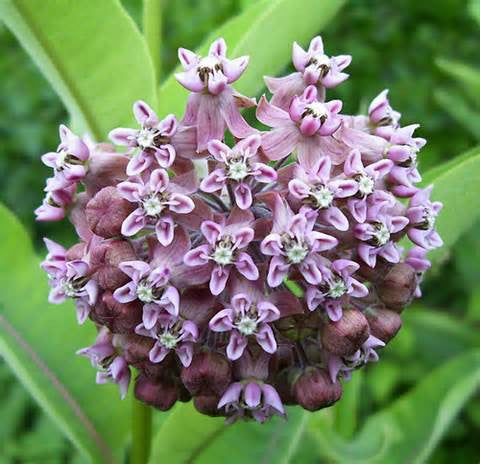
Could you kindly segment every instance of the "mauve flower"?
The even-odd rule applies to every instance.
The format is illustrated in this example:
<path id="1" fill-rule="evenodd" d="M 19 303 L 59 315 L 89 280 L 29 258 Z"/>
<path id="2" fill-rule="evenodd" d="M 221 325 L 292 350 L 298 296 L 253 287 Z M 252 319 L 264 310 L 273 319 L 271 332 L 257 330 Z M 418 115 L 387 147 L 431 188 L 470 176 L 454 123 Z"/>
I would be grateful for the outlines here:
<path id="1" fill-rule="evenodd" d="M 230 336 L 229 343 L 226 350 L 229 360 L 235 360 L 241 357 L 248 343 L 248 336 L 254 337 L 263 350 L 269 353 L 273 353 L 277 350 L 277 345 L 272 328 L 267 324 L 276 320 L 280 317 L 280 310 L 258 292 L 252 291 L 250 294 L 246 293 L 237 293 L 231 299 L 230 305 L 216 314 L 211 320 L 209 324 L 210 329 L 215 332 L 230 332 Z"/>
<path id="2" fill-rule="evenodd" d="M 289 206 L 283 201 L 279 195 L 275 195 L 273 210 L 274 222 L 271 233 L 266 236 L 261 243 L 260 248 L 263 254 L 272 256 L 269 266 L 267 281 L 270 287 L 276 287 L 282 284 L 283 280 L 288 276 L 291 266 L 296 266 L 306 281 L 313 286 L 321 283 L 322 276 L 315 257 L 318 252 L 329 250 L 338 245 L 338 240 L 332 236 L 313 230 L 313 223 L 308 221 L 304 214 L 298 214 L 294 215 Z"/>
<path id="3" fill-rule="evenodd" d="M 393 166 L 393 162 L 387 159 L 379 160 L 364 167 L 361 154 L 359 150 L 353 150 L 345 160 L 344 169 L 344 173 L 347 177 L 351 177 L 357 183 L 358 189 L 354 198 L 349 198 L 347 202 L 349 210 L 355 220 L 361 223 L 365 222 L 367 215 L 367 210 L 372 207 L 380 209 L 389 203 L 390 196 L 380 189 L 376 189 L 378 181 L 384 178 L 391 170 Z"/>
<path id="4" fill-rule="evenodd" d="M 417 245 L 429 250 L 443 246 L 443 241 L 435 229 L 435 221 L 438 214 L 443 206 L 441 202 L 432 202 L 429 198 L 433 188 L 432 185 L 424 189 L 418 191 L 410 200 L 406 215 L 410 222 L 407 234 L 411 241 Z"/>
<path id="5" fill-rule="evenodd" d="M 168 168 L 173 164 L 177 155 L 188 158 L 192 157 L 195 151 L 195 129 L 190 127 L 179 127 L 177 120 L 173 114 L 167 115 L 163 120 L 159 120 L 155 112 L 144 101 L 137 101 L 133 106 L 134 115 L 141 127 L 140 129 L 118 128 L 111 131 L 109 137 L 115 144 L 129 147 L 136 152 L 128 164 L 126 171 L 129 176 L 137 175 L 151 167 L 157 167 Z"/>
<path id="6" fill-rule="evenodd" d="M 346 231 L 349 227 L 349 223 L 347 218 L 341 210 L 335 204 L 335 200 L 352 196 L 357 193 L 359 186 L 354 180 L 349 179 L 335 178 L 331 179 L 332 164 L 330 158 L 323 156 L 314 161 L 310 168 L 304 169 L 301 165 L 297 166 L 294 172 L 294 178 L 289 182 L 288 186 L 290 194 L 295 198 L 301 201 L 303 205 L 301 212 L 317 212 L 319 219 L 341 231 Z"/>
<path id="7" fill-rule="evenodd" d="M 76 183 L 65 183 L 60 179 L 53 177 L 48 179 L 44 190 L 46 194 L 41 206 L 35 210 L 36 220 L 39 221 L 56 221 L 64 219 L 66 213 L 66 209 L 73 201 L 76 191 Z"/>
<path id="8" fill-rule="evenodd" d="M 85 164 L 89 157 L 89 149 L 85 142 L 79 137 L 72 132 L 64 125 L 60 125 L 59 131 L 61 142 L 56 151 L 48 153 L 42 156 L 42 160 L 45 165 L 54 169 L 55 175 L 60 181 L 66 184 L 74 183 L 83 179 L 86 174 Z"/>
<path id="9" fill-rule="evenodd" d="M 281 416 L 285 416 L 285 411 L 280 398 L 275 388 L 268 384 L 256 379 L 253 379 L 248 381 L 232 383 L 225 392 L 218 403 L 218 409 L 225 407 L 226 413 L 228 417 L 228 422 L 233 422 L 240 418 L 246 417 L 252 417 L 260 423 L 264 422 L 272 416 L 276 414 Z"/>
<path id="10" fill-rule="evenodd" d="M 122 234 L 129 237 L 136 234 L 147 226 L 154 226 L 157 237 L 160 243 L 165 246 L 169 245 L 173 240 L 175 223 L 171 213 L 186 214 L 192 212 L 195 207 L 194 202 L 185 194 L 195 191 L 195 185 L 192 185 L 189 191 L 175 183 L 175 179 L 170 181 L 167 171 L 163 169 L 156 169 L 151 173 L 148 181 L 143 181 L 140 177 L 118 184 L 117 189 L 126 200 L 138 204 L 138 208 L 133 211 L 124 221 L 122 225 Z"/>
<path id="11" fill-rule="evenodd" d="M 265 77 L 265 81 L 269 89 L 273 93 L 272 104 L 284 109 L 288 108 L 292 97 L 296 95 L 300 95 L 308 85 L 314 85 L 318 87 L 333 88 L 346 80 L 350 76 L 342 71 L 351 63 L 351 55 L 342 55 L 330 57 L 325 54 L 322 38 L 318 36 L 311 41 L 307 51 L 303 50 L 295 41 L 293 45 L 292 60 L 297 71 L 287 76 L 279 78 Z"/>
<path id="12" fill-rule="evenodd" d="M 368 113 L 369 121 L 374 127 L 373 133 L 386 139 L 389 140 L 391 136 L 399 126 L 399 122 L 401 114 L 393 109 L 390 105 L 388 98 L 388 89 L 385 89 L 373 99 L 369 106 Z"/>
<path id="13" fill-rule="evenodd" d="M 267 183 L 274 182 L 277 178 L 277 174 L 274 169 L 263 163 L 258 162 L 256 155 L 261 143 L 261 136 L 254 134 L 237 143 L 232 149 L 219 140 L 213 140 L 208 143 L 208 150 L 218 163 L 216 168 L 203 179 L 200 185 L 200 189 L 206 192 L 211 193 L 220 191 L 229 184 L 235 187 L 233 190 L 237 206 L 242 209 L 247 209 L 251 206 L 253 201 L 250 180 L 254 180 L 261 183 Z"/>
<path id="14" fill-rule="evenodd" d="M 431 267 L 431 262 L 426 258 L 427 250 L 424 248 L 417 246 L 415 246 L 408 251 L 405 263 L 411 266 L 416 272 L 416 287 L 414 295 L 416 298 L 420 298 L 422 294 L 420 286 L 421 282 L 422 282 L 424 273 Z"/>
<path id="15" fill-rule="evenodd" d="M 202 58 L 191 51 L 183 48 L 178 49 L 178 55 L 185 72 L 174 74 L 178 82 L 184 87 L 192 92 L 188 101 L 184 119 L 184 124 L 197 126 L 197 151 L 201 152 L 206 149 L 209 141 L 215 139 L 222 140 L 226 126 L 235 137 L 243 138 L 255 132 L 242 117 L 238 109 L 238 103 L 242 106 L 251 106 L 255 104 L 233 90 L 230 85 L 242 75 L 248 64 L 249 58 L 245 56 L 231 60 L 226 57 L 227 45 L 221 37 L 212 43 L 209 50 L 208 56 Z"/>
<path id="16" fill-rule="evenodd" d="M 118 384 L 120 391 L 121 398 L 124 399 L 127 393 L 131 377 L 130 370 L 124 358 L 116 353 L 116 350 L 112 343 L 112 335 L 106 328 L 102 328 L 98 335 L 95 344 L 89 347 L 77 351 L 77 354 L 87 357 L 91 360 L 92 366 L 98 369 L 96 380 L 97 384 L 102 384 L 112 382 Z"/>
<path id="17" fill-rule="evenodd" d="M 258 270 L 250 255 L 243 250 L 248 247 L 254 236 L 254 231 L 250 226 L 253 219 L 247 212 L 243 213 L 234 208 L 225 223 L 221 224 L 208 220 L 201 223 L 201 231 L 208 243 L 198 246 L 185 254 L 184 262 L 188 266 L 196 267 L 208 264 L 212 266 L 211 272 L 210 287 L 212 294 L 218 295 L 224 290 L 233 266 L 247 280 L 256 280 L 259 276 Z"/>
<path id="18" fill-rule="evenodd" d="M 47 274 L 49 278 L 54 279 L 63 277 L 66 273 L 66 264 L 67 260 L 66 256 L 67 250 L 61 245 L 47 238 L 43 238 L 44 242 L 48 250 L 48 254 L 46 255 L 45 260 L 41 262 L 41 267 Z"/>
<path id="19" fill-rule="evenodd" d="M 329 318 L 333 321 L 337 321 L 341 319 L 343 305 L 348 302 L 348 297 L 362 298 L 368 295 L 368 290 L 366 286 L 351 276 L 360 268 L 359 264 L 353 261 L 345 259 L 339 259 L 332 262 L 322 257 L 319 267 L 322 277 L 322 282 L 317 286 L 309 286 L 306 293 L 306 300 L 308 308 L 312 311 L 321 306 L 326 312 Z"/>
<path id="20" fill-rule="evenodd" d="M 418 189 L 414 184 L 422 180 L 417 167 L 417 153 L 426 143 L 425 139 L 418 137 L 413 137 L 413 133 L 419 126 L 417 123 L 397 129 L 390 138 L 390 147 L 387 152 L 388 158 L 392 160 L 395 164 L 388 176 L 390 182 L 395 184 L 392 190 L 395 195 L 402 197 L 410 197 L 415 194 Z"/>
<path id="21" fill-rule="evenodd" d="M 316 160 L 323 155 L 331 155 L 337 164 L 343 155 L 339 147 L 340 143 L 330 136 L 341 127 L 342 119 L 338 114 L 342 107 L 342 103 L 339 99 L 323 103 L 317 100 L 317 89 L 313 86 L 308 86 L 302 95 L 294 97 L 290 105 L 288 112 L 269 103 L 263 95 L 256 111 L 257 119 L 274 130 L 262 133 L 262 148 L 268 158 L 272 160 L 279 160 L 284 158 L 296 149 L 299 163 L 307 168 L 313 165 Z"/>
<path id="22" fill-rule="evenodd" d="M 370 362 L 377 362 L 379 358 L 375 350 L 384 347 L 385 343 L 371 334 L 359 350 L 356 351 L 353 355 L 342 357 L 330 355 L 327 363 L 331 381 L 335 383 L 339 374 L 344 378 L 349 379 L 352 371 L 361 366 Z"/>
<path id="23" fill-rule="evenodd" d="M 155 343 L 149 353 L 149 358 L 152 363 L 161 363 L 173 349 L 184 367 L 188 367 L 192 361 L 193 353 L 193 346 L 198 338 L 198 328 L 194 322 L 187 320 L 183 320 L 170 314 L 160 314 L 157 318 L 155 325 L 151 329 L 146 329 L 143 323 L 137 326 L 135 330 L 137 334 L 155 339 Z"/>
<path id="24" fill-rule="evenodd" d="M 400 251 L 390 235 L 395 234 L 405 228 L 409 222 L 408 218 L 401 216 L 393 216 L 389 214 L 379 212 L 374 215 L 367 215 L 367 222 L 355 226 L 354 231 L 355 237 L 363 242 L 358 245 L 358 253 L 361 259 L 370 267 L 375 267 L 377 256 L 380 256 L 389 262 L 397 264 L 400 260 Z"/>

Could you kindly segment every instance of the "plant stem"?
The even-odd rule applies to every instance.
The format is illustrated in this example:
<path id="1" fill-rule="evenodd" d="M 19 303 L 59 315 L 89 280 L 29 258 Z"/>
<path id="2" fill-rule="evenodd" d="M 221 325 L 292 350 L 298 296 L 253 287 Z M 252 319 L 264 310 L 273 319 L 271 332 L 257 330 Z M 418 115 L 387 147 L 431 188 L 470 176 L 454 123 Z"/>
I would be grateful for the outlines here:
<path id="1" fill-rule="evenodd" d="M 160 81 L 162 71 L 161 66 L 161 55 L 162 33 L 162 4 L 163 0 L 143 0 L 143 31 L 152 60 L 156 79 L 158 84 Z"/>
<path id="2" fill-rule="evenodd" d="M 152 419 L 151 414 L 151 407 L 142 403 L 134 397 L 132 399 L 131 421 L 132 429 L 132 442 L 130 464 L 146 464 L 149 458 L 151 446 L 151 423 Z"/>

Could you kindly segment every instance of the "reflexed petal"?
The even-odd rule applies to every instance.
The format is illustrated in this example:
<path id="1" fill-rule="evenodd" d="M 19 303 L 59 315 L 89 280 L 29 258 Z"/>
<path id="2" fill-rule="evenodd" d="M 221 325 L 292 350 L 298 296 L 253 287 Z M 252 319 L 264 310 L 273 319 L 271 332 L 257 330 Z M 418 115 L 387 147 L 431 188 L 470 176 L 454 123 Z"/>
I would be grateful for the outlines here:
<path id="1" fill-rule="evenodd" d="M 137 299 L 137 295 L 136 291 L 137 287 L 134 282 L 130 282 L 125 285 L 119 288 L 114 291 L 113 295 L 116 300 L 121 303 L 128 303 L 133 301 Z"/>
<path id="2" fill-rule="evenodd" d="M 262 348 L 265 352 L 272 354 L 277 350 L 277 344 L 271 327 L 266 324 L 262 324 L 256 335 L 256 339 L 258 343 Z"/>
<path id="3" fill-rule="evenodd" d="M 223 139 L 225 127 L 225 122 L 221 113 L 218 108 L 220 97 L 211 95 L 201 94 L 203 95 L 199 95 L 199 103 L 197 125 L 197 151 L 200 152 L 206 150 L 210 141 L 214 139 L 222 140 Z"/>
<path id="4" fill-rule="evenodd" d="M 268 126 L 274 128 L 283 127 L 290 122 L 290 117 L 288 113 L 280 108 L 273 105 L 266 100 L 265 96 L 262 96 L 256 110 L 256 116 L 259 121 Z"/>
<path id="5" fill-rule="evenodd" d="M 224 290 L 230 273 L 230 269 L 217 265 L 212 270 L 210 283 L 209 288 L 213 295 L 218 295 Z"/>
<path id="6" fill-rule="evenodd" d="M 284 408 L 280 398 L 275 388 L 268 384 L 263 384 L 262 387 L 264 402 L 265 404 L 270 406 L 282 414 L 286 414 Z"/>
<path id="7" fill-rule="evenodd" d="M 270 287 L 274 288 L 282 284 L 283 281 L 288 274 L 290 265 L 286 263 L 283 257 L 278 256 L 274 256 L 270 262 L 267 280 Z"/>
<path id="8" fill-rule="evenodd" d="M 170 210 L 176 213 L 183 214 L 187 214 L 193 211 L 195 205 L 192 199 L 185 195 L 177 193 L 170 194 L 168 205 Z"/>
<path id="9" fill-rule="evenodd" d="M 210 251 L 210 247 L 205 244 L 193 249 L 185 254 L 184 263 L 188 266 L 200 266 L 208 263 L 208 259 Z"/>
<path id="10" fill-rule="evenodd" d="M 219 332 L 223 332 L 232 330 L 233 324 L 232 322 L 234 318 L 233 310 L 230 308 L 226 308 L 217 313 L 209 322 L 209 327 L 212 331 Z"/>
<path id="11" fill-rule="evenodd" d="M 122 235 L 130 237 L 134 235 L 144 228 L 146 224 L 146 221 L 144 213 L 142 209 L 138 208 L 131 213 L 122 223 L 121 231 Z"/>
<path id="12" fill-rule="evenodd" d="M 170 351 L 170 350 L 164 347 L 157 342 L 150 351 L 149 354 L 149 360 L 153 363 L 159 363 L 164 360 Z"/>
<path id="13" fill-rule="evenodd" d="M 251 257 L 246 253 L 243 252 L 238 255 L 235 265 L 236 269 L 245 277 L 249 280 L 257 280 L 259 276 L 259 272 Z"/>
<path id="14" fill-rule="evenodd" d="M 175 78 L 183 87 L 192 92 L 200 92 L 204 89 L 204 84 L 200 78 L 196 68 L 191 69 L 184 72 L 176 73 L 174 75 Z"/>
<path id="15" fill-rule="evenodd" d="M 348 220 L 341 210 L 336 207 L 329 207 L 327 211 L 322 212 L 322 218 L 328 223 L 335 227 L 337 230 L 344 231 L 348 230 L 349 226 Z"/>
<path id="16" fill-rule="evenodd" d="M 244 210 L 248 209 L 252 205 L 253 199 L 251 190 L 248 184 L 242 183 L 235 187 L 234 192 L 235 197 L 235 201 L 238 207 Z"/>
<path id="17" fill-rule="evenodd" d="M 135 176 L 141 173 L 151 166 L 153 160 L 151 156 L 147 152 L 142 150 L 133 156 L 128 163 L 126 171 L 129 176 Z M 133 184 L 130 182 L 124 182 L 124 184 Z"/>
<path id="18" fill-rule="evenodd" d="M 261 163 L 255 163 L 253 166 L 253 170 L 252 174 L 257 182 L 266 183 L 273 182 L 277 180 L 277 172 L 271 167 L 265 164 Z"/>
<path id="19" fill-rule="evenodd" d="M 244 391 L 244 396 L 245 402 L 251 409 L 258 407 L 260 404 L 262 391 L 260 387 L 257 383 L 252 381 L 247 384 Z"/>
<path id="20" fill-rule="evenodd" d="M 231 92 L 223 92 L 220 97 L 222 101 L 219 111 L 229 130 L 236 138 L 244 138 L 257 132 L 258 131 L 250 126 L 241 115 L 237 105 L 236 99 Z"/>
<path id="21" fill-rule="evenodd" d="M 242 56 L 232 60 L 223 60 L 223 73 L 227 76 L 229 84 L 235 82 L 244 72 L 249 62 L 249 56 Z"/>
<path id="22" fill-rule="evenodd" d="M 143 126 L 154 126 L 158 124 L 158 119 L 156 114 L 153 110 L 148 104 L 143 101 L 139 100 L 139 101 L 135 102 L 133 106 L 133 110 L 136 120 Z"/>
<path id="23" fill-rule="evenodd" d="M 172 217 L 166 216 L 168 217 L 161 217 L 157 222 L 155 226 L 155 230 L 157 238 L 163 246 L 168 246 L 173 241 L 174 237 L 174 229 L 175 225 Z"/>
<path id="24" fill-rule="evenodd" d="M 170 144 L 165 144 L 160 147 L 155 149 L 155 157 L 159 165 L 163 168 L 167 168 L 171 166 L 175 160 L 176 154 L 175 148 Z"/>
<path id="25" fill-rule="evenodd" d="M 235 361 L 241 357 L 248 343 L 247 338 L 243 336 L 235 330 L 233 330 L 230 336 L 229 342 L 226 349 L 227 356 L 229 360 Z"/>
<path id="26" fill-rule="evenodd" d="M 201 231 L 206 239 L 210 244 L 214 245 L 222 234 L 223 228 L 218 224 L 212 221 L 204 221 L 201 225 Z"/>
<path id="27" fill-rule="evenodd" d="M 221 190 L 226 184 L 226 174 L 224 169 L 219 168 L 214 170 L 203 179 L 200 185 L 201 190 L 208 193 L 212 193 Z"/>
<path id="28" fill-rule="evenodd" d="M 191 363 L 193 356 L 193 344 L 189 342 L 186 342 L 181 345 L 175 350 L 178 357 L 180 361 L 184 367 L 189 367 Z"/>
<path id="29" fill-rule="evenodd" d="M 221 398 L 217 406 L 219 409 L 228 404 L 236 403 L 240 400 L 240 395 L 243 389 L 243 385 L 239 382 L 235 382 L 229 386 Z"/>

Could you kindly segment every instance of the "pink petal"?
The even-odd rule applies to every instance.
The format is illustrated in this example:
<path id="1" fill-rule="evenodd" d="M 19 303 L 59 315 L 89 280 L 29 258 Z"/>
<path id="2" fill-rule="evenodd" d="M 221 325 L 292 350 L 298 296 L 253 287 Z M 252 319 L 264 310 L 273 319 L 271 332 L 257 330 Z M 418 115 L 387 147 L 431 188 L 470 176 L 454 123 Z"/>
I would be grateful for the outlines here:
<path id="1" fill-rule="evenodd" d="M 224 290 L 230 273 L 230 269 L 217 265 L 212 270 L 210 283 L 209 288 L 213 295 L 218 295 Z"/>
<path id="2" fill-rule="evenodd" d="M 135 102 L 133 106 L 133 110 L 136 120 L 143 126 L 147 125 L 152 126 L 158 124 L 158 119 L 156 114 L 148 104 L 143 101 L 139 100 L 139 101 Z"/>
<path id="3" fill-rule="evenodd" d="M 240 252 L 235 263 L 235 266 L 239 273 L 249 280 L 257 280 L 259 276 L 259 272 L 251 257 L 246 252 Z"/>
<path id="4" fill-rule="evenodd" d="M 273 288 L 281 285 L 283 281 L 288 274 L 290 265 L 286 263 L 282 256 L 274 256 L 270 262 L 268 274 L 267 279 L 269 286 Z"/>
<path id="5" fill-rule="evenodd" d="M 258 131 L 249 125 L 241 115 L 236 102 L 236 98 L 229 92 L 223 92 L 220 97 L 222 101 L 220 108 L 220 112 L 230 132 L 237 138 L 244 138 Z"/>
<path id="6" fill-rule="evenodd" d="M 338 230 L 343 231 L 347 231 L 349 227 L 348 219 L 346 217 L 339 208 L 335 207 L 329 207 L 326 211 L 322 212 L 322 217 L 325 221 L 333 226 Z"/>
<path id="7" fill-rule="evenodd" d="M 121 227 L 121 231 L 122 235 L 129 237 L 134 235 L 144 228 L 146 224 L 146 221 L 143 210 L 140 207 L 131 213 L 123 222 Z"/>
<path id="8" fill-rule="evenodd" d="M 205 244 L 193 249 L 185 254 L 184 263 L 188 266 L 200 266 L 208 263 L 210 250 L 209 246 Z"/>
<path id="9" fill-rule="evenodd" d="M 235 361 L 241 357 L 248 343 L 247 338 L 243 336 L 235 330 L 233 330 L 230 336 L 229 342 L 226 349 L 227 356 L 229 360 Z"/>
<path id="10" fill-rule="evenodd" d="M 163 168 L 167 168 L 171 166 L 175 160 L 176 154 L 175 148 L 171 144 L 167 144 L 155 149 L 155 157 L 159 165 Z"/>
<path id="11" fill-rule="evenodd" d="M 200 78 L 196 68 L 192 68 L 184 72 L 176 73 L 174 75 L 175 78 L 183 87 L 192 92 L 201 92 L 204 87 L 204 83 Z"/>
<path id="12" fill-rule="evenodd" d="M 257 182 L 266 183 L 273 182 L 277 180 L 277 172 L 271 167 L 265 164 L 261 163 L 255 163 L 253 166 L 253 170 L 252 174 Z"/>
<path id="13" fill-rule="evenodd" d="M 249 56 L 242 56 L 232 60 L 223 60 L 223 73 L 227 76 L 229 84 L 234 82 L 239 79 L 244 72 L 249 62 Z"/>
<path id="14" fill-rule="evenodd" d="M 168 246 L 173 241 L 174 237 L 174 229 L 175 225 L 172 217 L 167 216 L 165 217 L 161 217 L 157 222 L 155 226 L 155 230 L 157 238 L 163 246 Z"/>
<path id="15" fill-rule="evenodd" d="M 258 407 L 260 404 L 262 391 L 260 387 L 256 382 L 252 381 L 247 384 L 245 388 L 244 393 L 245 402 L 251 409 Z"/>
<path id="16" fill-rule="evenodd" d="M 177 193 L 170 194 L 168 205 L 170 210 L 176 213 L 181 214 L 187 214 L 192 212 L 195 207 L 195 205 L 192 199 L 185 195 Z"/>
<path id="17" fill-rule="evenodd" d="M 235 200 L 238 207 L 244 210 L 248 209 L 252 204 L 253 201 L 252 194 L 250 187 L 246 183 L 242 183 L 237 185 L 234 190 Z"/>
<path id="18" fill-rule="evenodd" d="M 170 350 L 164 347 L 158 343 L 155 343 L 155 344 L 149 353 L 149 360 L 153 363 L 159 363 L 163 361 L 170 351 Z"/>
<path id="19" fill-rule="evenodd" d="M 220 311 L 211 319 L 209 323 L 209 327 L 212 331 L 217 332 L 224 332 L 232 330 L 233 325 L 232 323 L 234 316 L 233 312 L 231 308 L 227 308 Z"/>
<path id="20" fill-rule="evenodd" d="M 270 406 L 275 409 L 281 414 L 286 414 L 282 403 L 280 397 L 274 387 L 268 384 L 263 384 L 262 389 L 264 401 L 265 404 Z"/>
<path id="21" fill-rule="evenodd" d="M 145 151 L 140 151 L 131 158 L 127 166 L 126 172 L 130 176 L 135 176 L 141 173 L 147 169 L 152 163 L 152 157 Z"/>
<path id="22" fill-rule="evenodd" d="M 188 69 L 197 64 L 198 60 L 198 55 L 195 53 L 187 49 L 183 48 L 179 48 L 178 51 L 178 56 L 180 61 L 182 65 L 185 69 Z"/>
<path id="23" fill-rule="evenodd" d="M 218 109 L 220 96 L 215 96 L 204 94 L 200 95 L 197 126 L 197 151 L 201 152 L 207 149 L 209 142 L 214 139 L 222 140 L 224 135 L 225 125 L 222 113 Z"/>
<path id="24" fill-rule="evenodd" d="M 274 336 L 272 329 L 267 324 L 263 324 L 259 330 L 256 335 L 256 339 L 258 343 L 262 348 L 265 352 L 272 354 L 277 350 L 277 343 Z"/>
<path id="25" fill-rule="evenodd" d="M 262 134 L 262 148 L 266 156 L 271 160 L 277 160 L 282 159 L 289 155 L 296 148 L 299 138 L 299 132 L 297 127 L 293 124 L 290 124 L 283 127 L 280 127 L 268 132 Z"/>
<path id="26" fill-rule="evenodd" d="M 137 134 L 138 134 L 138 130 L 126 128 L 116 128 L 111 131 L 108 135 L 109 138 L 114 144 L 124 146 L 137 146 L 136 140 Z"/>
<path id="27" fill-rule="evenodd" d="M 256 116 L 259 121 L 268 126 L 274 128 L 282 127 L 290 122 L 290 117 L 288 113 L 280 108 L 273 105 L 266 100 L 265 96 L 262 96 L 256 110 Z"/>

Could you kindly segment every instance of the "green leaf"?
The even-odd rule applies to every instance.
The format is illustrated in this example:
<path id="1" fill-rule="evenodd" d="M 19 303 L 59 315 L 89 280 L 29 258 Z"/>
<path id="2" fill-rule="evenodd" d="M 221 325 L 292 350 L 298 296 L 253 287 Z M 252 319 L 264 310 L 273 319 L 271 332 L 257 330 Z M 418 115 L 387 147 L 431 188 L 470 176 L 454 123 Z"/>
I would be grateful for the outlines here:
<path id="1" fill-rule="evenodd" d="M 240 14 L 227 22 L 211 34 L 197 52 L 202 55 L 206 53 L 211 42 L 219 37 L 223 37 L 226 41 L 229 48 L 229 57 L 233 58 L 244 55 L 250 55 L 250 61 L 246 72 L 234 86 L 239 91 L 248 96 L 256 95 L 264 88 L 263 75 L 277 75 L 290 61 L 293 40 L 306 45 L 311 38 L 327 25 L 343 4 L 345 0 L 263 0 L 255 2 Z M 159 92 L 159 103 L 161 112 L 172 112 L 176 114 L 181 114 L 188 94 L 176 81 L 172 74 L 161 86 Z M 289 27 L 279 27 L 279 24 L 285 24 Z"/>
<path id="2" fill-rule="evenodd" d="M 197 464 L 209 464 L 213 462 L 228 462 L 232 464 L 256 463 L 273 464 L 286 464 L 296 462 L 294 458 L 302 441 L 307 424 L 311 414 L 299 408 L 291 408 L 288 412 L 288 421 L 276 417 L 264 424 L 260 424 L 253 422 L 238 422 L 232 425 L 225 425 L 223 418 L 212 418 L 202 415 L 195 410 L 190 403 L 177 406 L 160 428 L 154 440 L 154 444 L 151 463 L 163 462 L 167 460 L 171 464 L 181 464 L 193 462 Z"/>
<path id="3" fill-rule="evenodd" d="M 161 64 L 162 35 L 162 13 L 164 0 L 143 0 L 143 32 L 151 57 L 157 82 L 160 79 L 162 63 Z"/>
<path id="4" fill-rule="evenodd" d="M 0 17 L 12 31 L 58 94 L 67 108 L 74 122 L 75 128 L 81 132 L 88 131 L 95 139 L 102 140 L 112 128 L 132 123 L 132 103 L 138 99 L 144 99 L 152 105 L 156 105 L 156 93 L 153 66 L 143 38 L 131 19 L 121 6 L 118 0 L 84 0 L 80 1 L 60 0 L 42 0 L 41 4 L 27 0 L 0 0 Z"/>
<path id="5" fill-rule="evenodd" d="M 93 323 L 78 327 L 72 305 L 52 306 L 47 303 L 48 288 L 46 276 L 39 266 L 39 260 L 35 255 L 29 238 L 24 228 L 6 208 L 0 205 L 0 222 L 2 226 L 2 240 L 0 249 L 0 354 L 33 397 L 49 415 L 65 435 L 75 444 L 85 457 L 96 463 L 115 462 L 121 454 L 128 430 L 128 405 L 120 401 L 117 387 L 113 385 L 95 385 L 95 373 L 87 359 L 74 355 L 76 350 L 92 343 L 95 337 L 95 329 Z"/>
<path id="6" fill-rule="evenodd" d="M 309 432 L 315 437 L 318 447 L 318 451 L 322 456 L 335 462 L 347 462 L 351 464 L 367 463 L 412 464 L 426 462 L 454 419 L 471 396 L 480 385 L 480 350 L 475 350 L 463 354 L 446 363 L 425 377 L 418 386 L 403 396 L 390 407 L 370 417 L 361 431 L 352 441 L 346 442 L 334 434 L 330 425 L 328 412 L 314 415 L 310 423 Z"/>
<path id="7" fill-rule="evenodd" d="M 438 217 L 436 225 L 438 231 L 444 242 L 444 246 L 429 254 L 429 258 L 438 263 L 444 259 L 450 248 L 458 239 L 464 233 L 473 225 L 480 215 L 479 199 L 480 195 L 480 148 L 477 148 L 458 158 L 448 162 L 446 166 L 435 168 L 424 176 L 423 185 L 434 184 L 432 199 L 436 201 L 441 201 L 444 206 Z"/>
<path id="8" fill-rule="evenodd" d="M 359 404 L 361 400 L 361 394 L 363 382 L 363 377 L 364 373 L 361 371 L 357 371 L 350 381 L 343 384 L 343 390 L 342 399 L 333 406 L 334 422 L 334 426 L 339 435 L 345 438 L 351 437 L 356 430 L 359 411 Z"/>

